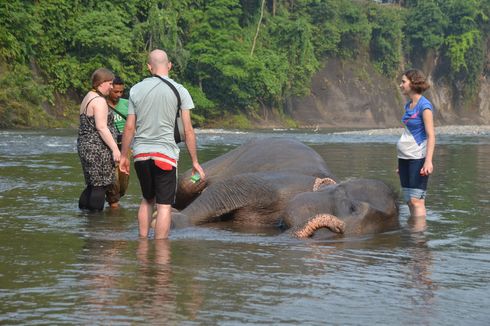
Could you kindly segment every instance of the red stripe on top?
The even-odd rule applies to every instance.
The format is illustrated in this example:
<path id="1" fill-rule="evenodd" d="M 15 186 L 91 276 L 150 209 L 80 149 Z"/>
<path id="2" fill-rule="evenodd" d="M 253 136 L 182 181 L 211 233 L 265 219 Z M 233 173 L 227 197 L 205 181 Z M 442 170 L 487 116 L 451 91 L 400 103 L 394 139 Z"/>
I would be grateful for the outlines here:
<path id="1" fill-rule="evenodd" d="M 150 159 L 162 161 L 165 161 L 174 166 L 177 166 L 177 162 L 175 159 L 171 158 L 166 155 L 156 152 L 152 152 L 154 153 L 141 153 L 134 156 L 134 160 L 136 161 Z"/>

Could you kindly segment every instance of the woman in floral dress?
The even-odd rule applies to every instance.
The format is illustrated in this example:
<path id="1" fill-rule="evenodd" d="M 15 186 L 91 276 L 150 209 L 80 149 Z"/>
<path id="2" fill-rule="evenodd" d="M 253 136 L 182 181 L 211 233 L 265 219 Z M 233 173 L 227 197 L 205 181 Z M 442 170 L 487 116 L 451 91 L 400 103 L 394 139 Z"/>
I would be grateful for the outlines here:
<path id="1" fill-rule="evenodd" d="M 111 89 L 114 76 L 112 72 L 104 68 L 99 68 L 92 75 L 92 90 L 87 93 L 82 102 L 80 108 L 80 124 L 77 142 L 77 147 L 84 175 L 86 186 L 79 199 L 79 208 L 94 211 L 98 211 L 102 210 L 104 206 L 106 187 L 112 184 L 114 179 L 114 170 L 115 162 L 119 162 L 120 154 L 115 138 L 114 119 L 112 111 L 108 110 L 108 106 L 105 98 Z"/>

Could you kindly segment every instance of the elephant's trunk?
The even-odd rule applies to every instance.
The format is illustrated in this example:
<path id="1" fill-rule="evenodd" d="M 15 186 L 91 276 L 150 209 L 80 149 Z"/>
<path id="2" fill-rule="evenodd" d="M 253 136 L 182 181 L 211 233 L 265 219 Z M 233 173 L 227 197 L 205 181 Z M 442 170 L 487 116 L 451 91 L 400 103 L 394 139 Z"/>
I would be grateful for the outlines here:
<path id="1" fill-rule="evenodd" d="M 310 237 L 315 233 L 315 231 L 321 228 L 327 228 L 331 231 L 335 233 L 344 233 L 345 229 L 345 223 L 333 215 L 327 214 L 318 214 L 313 218 L 306 223 L 303 227 L 297 230 L 293 234 L 297 237 L 303 239 Z"/>
<path id="2" fill-rule="evenodd" d="M 201 194 L 201 192 L 205 190 L 208 185 L 207 180 L 201 180 L 195 183 L 190 181 L 190 173 L 187 173 L 180 177 L 180 179 L 176 195 L 176 198 L 174 207 L 178 209 L 183 209 L 186 207 Z"/>

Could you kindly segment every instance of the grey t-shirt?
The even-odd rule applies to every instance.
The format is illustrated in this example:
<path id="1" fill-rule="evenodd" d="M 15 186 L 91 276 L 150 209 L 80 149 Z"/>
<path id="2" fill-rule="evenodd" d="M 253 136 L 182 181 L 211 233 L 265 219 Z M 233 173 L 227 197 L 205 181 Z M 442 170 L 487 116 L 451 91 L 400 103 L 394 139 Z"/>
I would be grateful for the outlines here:
<path id="1" fill-rule="evenodd" d="M 171 88 L 157 77 L 148 77 L 131 88 L 129 99 L 128 115 L 132 114 L 136 114 L 136 132 L 133 144 L 133 154 L 149 153 L 158 152 L 177 160 L 179 159 L 179 148 L 175 142 L 174 137 L 174 127 L 178 101 L 174 93 Z M 194 109 L 194 104 L 192 98 L 186 88 L 165 76 L 161 76 L 172 83 L 176 88 L 181 98 L 182 109 Z"/>

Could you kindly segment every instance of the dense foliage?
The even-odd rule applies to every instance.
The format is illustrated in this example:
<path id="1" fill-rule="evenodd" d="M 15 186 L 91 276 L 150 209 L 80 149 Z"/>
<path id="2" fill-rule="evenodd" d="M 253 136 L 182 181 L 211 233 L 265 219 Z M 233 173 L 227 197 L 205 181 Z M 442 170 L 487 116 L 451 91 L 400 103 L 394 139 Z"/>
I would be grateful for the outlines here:
<path id="1" fill-rule="evenodd" d="M 54 117 L 77 117 L 75 104 L 89 87 L 89 78 L 93 70 L 102 66 L 108 67 L 132 85 L 146 75 L 146 56 L 151 49 L 162 48 L 167 51 L 174 65 L 172 77 L 188 87 L 196 101 L 195 120 L 199 123 L 229 114 L 257 115 L 264 110 L 283 111 L 288 98 L 309 93 L 311 77 L 329 57 L 354 58 L 361 56 L 369 60 L 385 75 L 395 77 L 403 60 L 414 65 L 431 51 L 436 52 L 448 69 L 450 82 L 465 84 L 464 91 L 470 95 L 476 88 L 484 63 L 484 46 L 489 34 L 488 16 L 490 11 L 490 0 L 416 0 L 394 1 L 329 0 L 55 0 L 0 0 L 0 127 L 50 125 L 56 125 Z"/>

